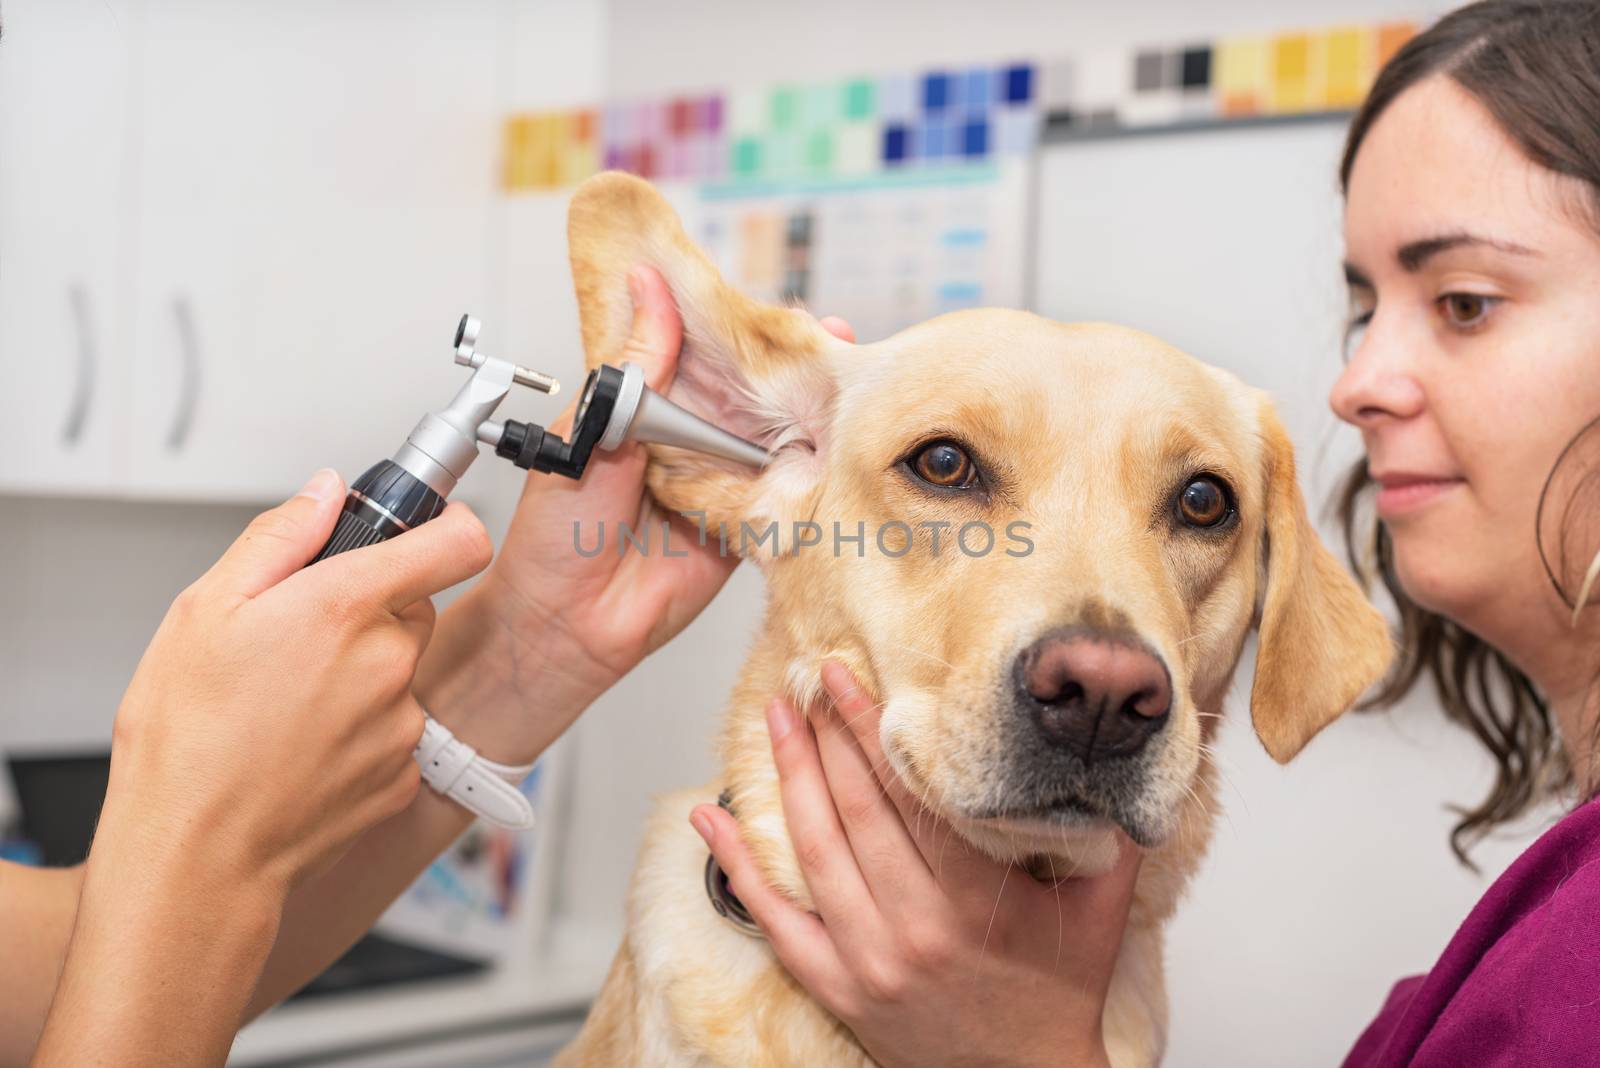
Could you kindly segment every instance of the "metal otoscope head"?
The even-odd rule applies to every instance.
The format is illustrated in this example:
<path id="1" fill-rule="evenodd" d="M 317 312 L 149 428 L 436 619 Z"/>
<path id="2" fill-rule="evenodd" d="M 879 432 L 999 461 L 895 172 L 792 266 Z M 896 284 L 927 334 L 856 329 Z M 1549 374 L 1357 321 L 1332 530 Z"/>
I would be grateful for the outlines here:
<path id="1" fill-rule="evenodd" d="M 764 467 L 771 459 L 769 452 L 702 419 L 646 386 L 642 369 L 631 363 L 623 363 L 618 394 L 598 444 L 601 449 L 613 450 L 625 441 L 663 444 L 684 448 L 758 468 Z M 592 375 L 585 391 L 597 386 L 599 377 Z M 579 422 L 583 417 L 586 408 L 580 401 Z"/>

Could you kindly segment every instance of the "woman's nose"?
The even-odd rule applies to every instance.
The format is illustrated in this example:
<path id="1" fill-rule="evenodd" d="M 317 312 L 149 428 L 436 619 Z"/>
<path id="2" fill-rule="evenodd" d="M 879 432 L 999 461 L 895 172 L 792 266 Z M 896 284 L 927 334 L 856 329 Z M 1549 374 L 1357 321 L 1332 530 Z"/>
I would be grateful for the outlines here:
<path id="1" fill-rule="evenodd" d="M 1370 326 L 1330 392 L 1330 407 L 1340 419 L 1359 428 L 1369 427 L 1386 418 L 1403 419 L 1420 414 L 1424 405 L 1424 392 L 1400 344 Z"/>

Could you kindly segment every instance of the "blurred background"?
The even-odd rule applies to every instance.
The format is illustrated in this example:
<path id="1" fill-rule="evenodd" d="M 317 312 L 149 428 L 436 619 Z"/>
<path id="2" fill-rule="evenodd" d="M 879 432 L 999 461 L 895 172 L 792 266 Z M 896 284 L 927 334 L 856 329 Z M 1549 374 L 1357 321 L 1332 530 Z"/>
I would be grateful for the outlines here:
<path id="1" fill-rule="evenodd" d="M 0 0 L 0 602 L 0 850 L 36 864 L 80 860 L 99 802 L 113 714 L 139 655 L 173 595 L 210 564 L 251 516 L 329 464 L 349 478 L 394 449 L 421 413 L 444 404 L 462 379 L 447 342 L 462 311 L 483 318 L 482 349 L 576 382 L 582 364 L 563 236 L 570 187 L 602 166 L 655 178 L 730 277 L 753 293 L 848 317 L 866 341 L 953 307 L 1011 304 L 1057 318 L 1118 320 L 1150 331 L 1273 392 L 1299 446 L 1305 490 L 1319 506 L 1359 448 L 1324 402 L 1339 367 L 1344 308 L 1335 164 L 1345 123 L 1377 67 L 1431 12 L 1406 0 L 1187 0 L 810 3 L 613 0 Z M 474 828 L 314 990 L 244 1030 L 234 1050 L 238 1065 L 537 1065 L 574 1030 L 611 959 L 641 824 L 655 793 L 712 777 L 711 738 L 763 596 L 759 575 L 745 567 L 705 616 L 589 711 L 528 786 L 544 818 L 523 836 Z M 1427 969 L 1473 901 L 1537 828 L 1483 845 L 1473 875 L 1448 852 L 1449 801 L 1476 799 L 1493 769 L 1422 695 L 1394 713 L 1346 717 L 1287 769 L 1270 762 L 1248 728 L 1249 651 L 1220 748 L 1226 818 L 1168 942 L 1172 1066 L 1326 1064 L 1341 1056 L 1399 976 Z M 458 491 L 498 534 L 508 522 L 522 474 L 492 458 L 479 462 Z M 546 423 L 558 407 L 527 394 L 503 412 Z"/>

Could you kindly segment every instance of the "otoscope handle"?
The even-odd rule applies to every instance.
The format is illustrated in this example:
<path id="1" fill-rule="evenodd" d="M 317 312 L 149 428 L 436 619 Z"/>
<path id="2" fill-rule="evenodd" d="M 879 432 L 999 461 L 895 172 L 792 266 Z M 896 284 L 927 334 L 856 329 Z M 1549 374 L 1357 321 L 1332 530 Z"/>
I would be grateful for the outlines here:
<path id="1" fill-rule="evenodd" d="M 352 484 L 331 537 L 312 562 L 389 539 L 438 516 L 446 506 L 445 499 L 420 480 L 390 460 L 384 460 L 370 468 Z"/>

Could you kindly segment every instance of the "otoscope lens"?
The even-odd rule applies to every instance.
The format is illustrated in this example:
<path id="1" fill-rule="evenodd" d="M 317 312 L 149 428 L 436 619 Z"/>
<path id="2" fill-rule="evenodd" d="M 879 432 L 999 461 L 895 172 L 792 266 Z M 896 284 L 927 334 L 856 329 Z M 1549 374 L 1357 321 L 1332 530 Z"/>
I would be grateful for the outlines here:
<path id="1" fill-rule="evenodd" d="M 583 425 L 597 387 L 599 372 L 596 368 L 590 371 L 586 379 L 584 388 L 577 407 L 574 419 L 574 431 Z"/>

